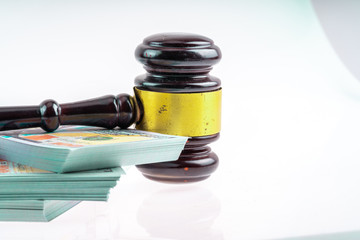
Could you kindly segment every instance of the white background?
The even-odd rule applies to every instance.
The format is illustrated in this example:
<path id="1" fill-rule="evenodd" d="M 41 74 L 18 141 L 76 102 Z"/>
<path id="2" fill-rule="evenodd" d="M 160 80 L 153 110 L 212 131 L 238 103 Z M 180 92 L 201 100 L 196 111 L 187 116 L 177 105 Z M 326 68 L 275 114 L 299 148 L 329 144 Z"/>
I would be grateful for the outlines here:
<path id="1" fill-rule="evenodd" d="M 131 93 L 134 77 L 145 72 L 134 57 L 134 49 L 146 36 L 161 32 L 189 32 L 209 36 L 222 49 L 223 58 L 211 73 L 221 79 L 223 84 L 223 109 L 221 139 L 211 146 L 220 157 L 220 168 L 206 181 L 188 185 L 166 185 L 147 180 L 134 168 L 122 178 L 111 194 L 108 203 L 84 202 L 49 223 L 0 223 L 0 239 L 54 239 L 58 240 L 133 239 L 270 239 L 360 230 L 360 192 L 359 188 L 360 84 L 338 57 L 327 38 L 310 1 L 192 1 L 188 0 L 176 1 L 0 1 L 0 105 L 36 105 L 49 97 L 61 103 L 91 98 L 108 94 Z M 318 1 L 317 10 L 324 16 L 332 16 L 336 12 L 341 12 L 343 17 L 349 16 L 344 10 L 329 4 L 329 9 Z M 353 21 L 345 27 L 349 32 L 358 31 Z M 340 1 L 350 10 L 352 1 Z M 331 239 L 326 236 L 315 239 Z"/>

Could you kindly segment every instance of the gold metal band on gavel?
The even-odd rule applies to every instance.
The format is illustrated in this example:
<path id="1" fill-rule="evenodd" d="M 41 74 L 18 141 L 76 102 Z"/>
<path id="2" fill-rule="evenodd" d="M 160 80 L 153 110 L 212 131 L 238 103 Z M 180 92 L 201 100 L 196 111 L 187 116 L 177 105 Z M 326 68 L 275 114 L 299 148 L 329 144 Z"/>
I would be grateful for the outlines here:
<path id="1" fill-rule="evenodd" d="M 221 89 L 215 91 L 196 93 L 168 93 L 140 90 L 135 87 L 134 89 L 136 98 L 141 102 L 143 109 L 143 116 L 141 121 L 136 125 L 136 129 L 156 132 L 165 134 L 185 136 L 193 137 L 211 135 L 220 132 L 221 122 Z"/>

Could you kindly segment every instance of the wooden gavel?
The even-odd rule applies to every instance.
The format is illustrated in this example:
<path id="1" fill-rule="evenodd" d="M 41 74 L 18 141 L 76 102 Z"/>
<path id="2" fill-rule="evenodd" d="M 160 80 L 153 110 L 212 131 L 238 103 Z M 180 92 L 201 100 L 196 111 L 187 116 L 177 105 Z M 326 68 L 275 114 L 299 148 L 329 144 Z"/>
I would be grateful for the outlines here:
<path id="1" fill-rule="evenodd" d="M 141 165 L 137 166 L 144 176 L 153 180 L 168 182 L 193 182 L 202 180 L 208 177 L 218 167 L 218 157 L 207 145 L 219 138 L 221 115 L 221 83 L 219 79 L 208 74 L 214 64 L 221 60 L 221 52 L 211 39 L 199 35 L 180 33 L 164 33 L 150 36 L 144 39 L 143 43 L 138 46 L 135 52 L 135 58 L 144 65 L 147 73 L 139 76 L 135 80 L 134 97 L 127 94 L 111 95 L 79 102 L 60 104 L 53 100 L 45 100 L 39 106 L 5 107 L 0 107 L 0 131 L 6 130 L 39 127 L 49 132 L 56 130 L 61 125 L 81 125 L 96 126 L 111 129 L 117 127 L 126 128 L 134 124 L 136 129 L 174 135 L 188 136 L 189 140 L 177 161 Z"/>

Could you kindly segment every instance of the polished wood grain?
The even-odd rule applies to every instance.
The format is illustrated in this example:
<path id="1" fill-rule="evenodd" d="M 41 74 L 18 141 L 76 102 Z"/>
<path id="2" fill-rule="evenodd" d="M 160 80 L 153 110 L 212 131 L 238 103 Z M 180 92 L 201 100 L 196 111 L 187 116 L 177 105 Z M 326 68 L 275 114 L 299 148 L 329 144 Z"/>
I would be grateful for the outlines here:
<path id="1" fill-rule="evenodd" d="M 72 103 L 60 104 L 53 100 L 45 100 L 39 106 L 1 107 L 0 110 L 0 131 L 36 127 L 40 127 L 46 131 L 51 132 L 56 130 L 61 125 L 79 125 L 96 126 L 111 129 L 118 126 L 121 128 L 127 128 L 135 122 L 138 114 L 133 98 L 127 94 L 121 94 L 117 96 L 109 95 L 97 98 Z"/>

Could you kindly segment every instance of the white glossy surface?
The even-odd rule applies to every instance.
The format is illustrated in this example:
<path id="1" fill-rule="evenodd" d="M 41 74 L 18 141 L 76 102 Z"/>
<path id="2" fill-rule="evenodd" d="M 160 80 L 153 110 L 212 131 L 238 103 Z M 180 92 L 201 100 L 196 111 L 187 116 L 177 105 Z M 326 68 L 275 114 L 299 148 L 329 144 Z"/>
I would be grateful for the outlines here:
<path id="1" fill-rule="evenodd" d="M 213 74 L 223 80 L 223 127 L 220 141 L 211 145 L 220 157 L 221 164 L 217 172 L 205 182 L 188 185 L 166 185 L 148 181 L 134 168 L 123 178 L 112 192 L 108 203 L 85 202 L 49 223 L 0 223 L 0 239 L 50 239 L 93 239 L 269 239 L 360 230 L 359 149 L 360 137 L 360 85 L 339 60 L 325 37 L 309 2 L 305 1 L 220 1 L 180 1 L 172 3 L 165 1 L 134 1 L 125 3 L 112 1 L 90 2 L 84 1 L 37 3 L 2 1 L 0 5 L 0 53 L 1 105 L 37 104 L 47 98 L 53 98 L 60 102 L 68 102 L 112 93 L 131 92 L 135 76 L 144 72 L 140 64 L 135 62 L 132 52 L 144 37 L 153 33 L 167 31 L 181 31 L 198 33 L 211 37 L 223 50 L 223 60 L 213 69 Z M 315 239 L 331 239 L 326 236 Z"/>

